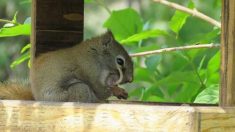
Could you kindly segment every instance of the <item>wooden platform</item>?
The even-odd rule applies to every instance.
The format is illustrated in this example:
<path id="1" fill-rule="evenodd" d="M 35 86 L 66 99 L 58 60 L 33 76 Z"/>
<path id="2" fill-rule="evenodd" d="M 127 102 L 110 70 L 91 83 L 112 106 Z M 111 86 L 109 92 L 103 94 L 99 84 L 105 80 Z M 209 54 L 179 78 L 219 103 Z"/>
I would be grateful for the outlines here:
<path id="1" fill-rule="evenodd" d="M 93 132 L 142 132 L 147 131 L 174 132 L 174 131 L 178 132 L 219 131 L 217 132 L 226 131 L 235 131 L 235 107 L 222 108 L 211 106 L 196 107 L 188 106 L 163 106 L 136 104 L 95 104 L 63 103 L 37 102 L 29 101 L 0 101 L 0 130 L 5 131 L 40 132 L 49 131 L 47 132 L 57 131 L 78 132 L 76 131 Z"/>

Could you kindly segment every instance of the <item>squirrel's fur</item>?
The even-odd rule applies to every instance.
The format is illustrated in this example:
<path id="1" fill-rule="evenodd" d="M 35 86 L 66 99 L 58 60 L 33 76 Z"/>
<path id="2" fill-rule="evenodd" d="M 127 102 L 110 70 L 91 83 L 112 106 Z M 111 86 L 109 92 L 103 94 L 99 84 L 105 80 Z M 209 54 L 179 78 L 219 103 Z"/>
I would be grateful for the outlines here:
<path id="1" fill-rule="evenodd" d="M 45 53 L 40 55 L 34 59 L 32 59 L 32 63 L 30 71 L 31 89 L 28 85 L 16 83 L 4 83 L 0 85 L 0 99 L 10 99 L 31 100 L 33 99 L 41 101 L 63 101 L 86 102 L 99 102 L 104 100 L 111 96 L 111 94 L 119 98 L 127 99 L 127 94 L 124 90 L 119 88 L 118 84 L 130 82 L 133 80 L 133 63 L 130 57 L 123 47 L 115 40 L 112 33 L 109 31 L 102 35 L 80 43 L 72 47 Z"/>
<path id="2" fill-rule="evenodd" d="M 30 86 L 27 82 L 21 81 L 17 81 L 19 82 L 8 82 L 0 83 L 0 99 L 15 100 L 34 100 Z"/>

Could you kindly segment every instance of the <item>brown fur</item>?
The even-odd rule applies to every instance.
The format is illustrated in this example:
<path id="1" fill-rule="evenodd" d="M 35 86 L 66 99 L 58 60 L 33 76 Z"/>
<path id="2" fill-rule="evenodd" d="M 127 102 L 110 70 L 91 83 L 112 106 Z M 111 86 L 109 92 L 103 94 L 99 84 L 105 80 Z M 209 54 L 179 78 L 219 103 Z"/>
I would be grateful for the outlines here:
<path id="1" fill-rule="evenodd" d="M 102 35 L 83 42 L 70 48 L 63 49 L 46 53 L 41 55 L 33 60 L 30 71 L 31 83 L 31 88 L 23 83 L 5 83 L 0 85 L 0 99 L 28 100 L 49 101 L 60 101 L 89 102 L 99 102 L 105 100 L 113 94 L 115 97 L 126 99 L 128 95 L 124 90 L 120 88 L 116 85 L 131 82 L 133 78 L 133 63 L 130 57 L 124 48 L 114 38 L 111 32 L 108 32 Z M 117 58 L 122 59 L 123 63 L 117 63 Z"/>
<path id="2" fill-rule="evenodd" d="M 31 90 L 29 85 L 21 82 L 22 83 L 14 82 L 8 82 L 6 83 L 1 83 L 0 86 L 0 99 L 15 100 L 34 100 L 34 98 L 33 98 Z"/>
<path id="3" fill-rule="evenodd" d="M 46 53 L 41 55 L 32 61 L 31 72 L 30 76 L 33 96 L 35 100 L 46 101 L 63 101 L 86 102 L 98 102 L 106 99 L 111 96 L 112 92 L 112 87 L 114 87 L 116 81 L 119 84 L 131 82 L 133 77 L 133 63 L 130 57 L 126 51 L 114 38 L 111 32 L 108 32 L 102 35 L 83 42 L 70 48 L 63 49 L 51 52 Z M 121 55 L 125 62 L 121 68 L 117 67 L 116 58 Z M 123 93 L 120 97 L 125 99 L 127 95 Z M 118 73 L 119 69 L 122 71 L 122 75 Z M 118 97 L 115 93 L 112 94 Z"/>

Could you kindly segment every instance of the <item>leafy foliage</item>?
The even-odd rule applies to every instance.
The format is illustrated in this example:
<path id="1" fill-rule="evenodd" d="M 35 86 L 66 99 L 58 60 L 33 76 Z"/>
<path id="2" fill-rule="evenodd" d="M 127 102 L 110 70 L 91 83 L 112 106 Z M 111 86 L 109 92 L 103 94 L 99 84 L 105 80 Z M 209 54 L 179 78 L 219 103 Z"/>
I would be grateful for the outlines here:
<path id="1" fill-rule="evenodd" d="M 16 12 L 12 20 L 5 24 L 0 30 L 0 37 L 12 37 L 16 36 L 23 35 L 29 36 L 31 33 L 31 22 L 30 18 L 27 18 L 23 24 L 18 23 L 17 19 L 17 15 L 18 13 Z M 13 68 L 18 65 L 27 60 L 29 60 L 30 56 L 30 54 L 28 50 L 30 48 L 30 44 L 27 44 L 26 46 L 22 48 L 21 53 L 22 55 L 13 62 L 12 63 L 10 66 L 12 68 Z M 28 66 L 29 64 L 31 62 L 28 62 Z M 26 50 L 27 52 L 25 52 Z"/>
<path id="2" fill-rule="evenodd" d="M 172 17 L 170 22 L 169 23 L 171 30 L 174 31 L 178 36 L 178 33 L 185 23 L 187 19 L 190 15 L 186 13 L 180 11 L 176 11 L 173 17 Z M 191 9 L 194 8 L 194 3 L 190 0 L 189 5 L 188 3 L 188 7 Z"/>
<path id="3" fill-rule="evenodd" d="M 160 55 L 142 57 L 134 60 L 135 64 L 135 81 L 134 79 L 135 88 L 130 93 L 130 99 L 133 98 L 143 101 L 173 102 L 184 102 L 188 103 L 192 102 L 201 103 L 218 103 L 218 94 L 219 72 L 219 54 L 218 50 L 201 50 L 196 50 L 184 51 L 179 51 L 172 53 Z M 135 10 L 129 8 L 124 10 L 113 11 L 104 24 L 104 26 L 108 28 L 112 31 L 119 42 L 125 44 L 130 50 L 130 52 L 142 51 L 157 49 L 160 47 L 151 43 L 151 38 L 164 37 L 174 40 L 175 36 L 166 30 L 156 29 L 151 29 L 145 30 L 143 26 L 145 22 Z M 220 29 L 215 28 L 210 32 L 193 36 L 193 39 L 186 41 L 181 38 L 180 33 L 190 16 L 184 12 L 176 11 L 169 22 L 169 27 L 176 35 L 178 45 L 205 43 L 219 43 Z M 192 9 L 196 7 L 193 2 L 189 0 L 188 7 Z M 210 51 L 210 55 L 206 53 Z"/>
<path id="4" fill-rule="evenodd" d="M 126 88 L 129 92 L 129 99 L 132 100 L 165 102 L 204 103 L 218 103 L 219 76 L 220 52 L 218 49 L 192 49 L 194 50 L 182 51 L 178 51 L 165 54 L 149 56 L 145 56 L 133 59 L 135 67 L 134 78 L 134 82 Z M 166 47 L 190 45 L 206 43 L 219 43 L 220 39 L 220 29 L 207 24 L 183 12 L 177 11 L 169 18 L 167 28 L 155 28 L 152 18 L 146 18 L 132 8 L 124 8 L 126 9 L 116 10 L 111 12 L 109 17 L 104 21 L 103 26 L 113 32 L 116 39 L 126 47 L 130 53 L 158 49 Z M 10 37 L 20 35 L 30 35 L 30 18 L 27 18 L 23 24 L 17 23 L 17 12 L 12 21 L 0 29 L 0 37 Z M 21 51 L 22 56 L 20 57 L 11 64 L 12 68 L 24 61 L 29 59 L 29 50 L 30 46 L 28 43 Z M 196 9 L 198 5 L 189 0 L 187 4 L 188 8 Z M 214 0 L 214 8 L 220 7 L 219 0 Z M 98 0 L 85 0 L 86 3 L 91 4 L 96 3 Z M 103 6 L 107 11 L 105 4 L 102 0 L 100 0 L 99 5 Z M 152 6 L 157 6 L 153 4 Z"/>
<path id="5" fill-rule="evenodd" d="M 31 25 L 29 24 L 22 24 L 24 25 L 20 25 L 9 27 L 1 28 L 0 31 L 0 37 L 9 37 L 21 35 L 30 35 Z"/>
<path id="6" fill-rule="evenodd" d="M 126 8 L 128 9 L 125 9 L 117 11 L 113 11 L 111 15 L 108 19 L 104 24 L 104 28 L 105 27 L 111 30 L 115 36 L 118 41 L 122 40 L 128 37 L 137 33 L 141 32 L 143 27 L 143 23 L 140 16 L 139 15 L 136 11 L 130 8 Z"/>

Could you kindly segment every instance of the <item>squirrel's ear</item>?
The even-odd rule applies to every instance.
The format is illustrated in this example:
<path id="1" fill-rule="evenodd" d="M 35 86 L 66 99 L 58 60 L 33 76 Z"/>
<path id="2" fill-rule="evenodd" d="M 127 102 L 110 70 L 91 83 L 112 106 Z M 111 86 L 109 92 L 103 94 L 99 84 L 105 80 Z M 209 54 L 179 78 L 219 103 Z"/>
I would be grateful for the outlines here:
<path id="1" fill-rule="evenodd" d="M 113 39 L 114 39 L 114 36 L 112 32 L 110 31 L 112 30 L 107 30 L 106 34 Z"/>
<path id="2" fill-rule="evenodd" d="M 114 39 L 114 37 L 111 31 L 109 30 L 103 35 L 102 44 L 107 47 L 110 43 L 111 44 Z"/>

